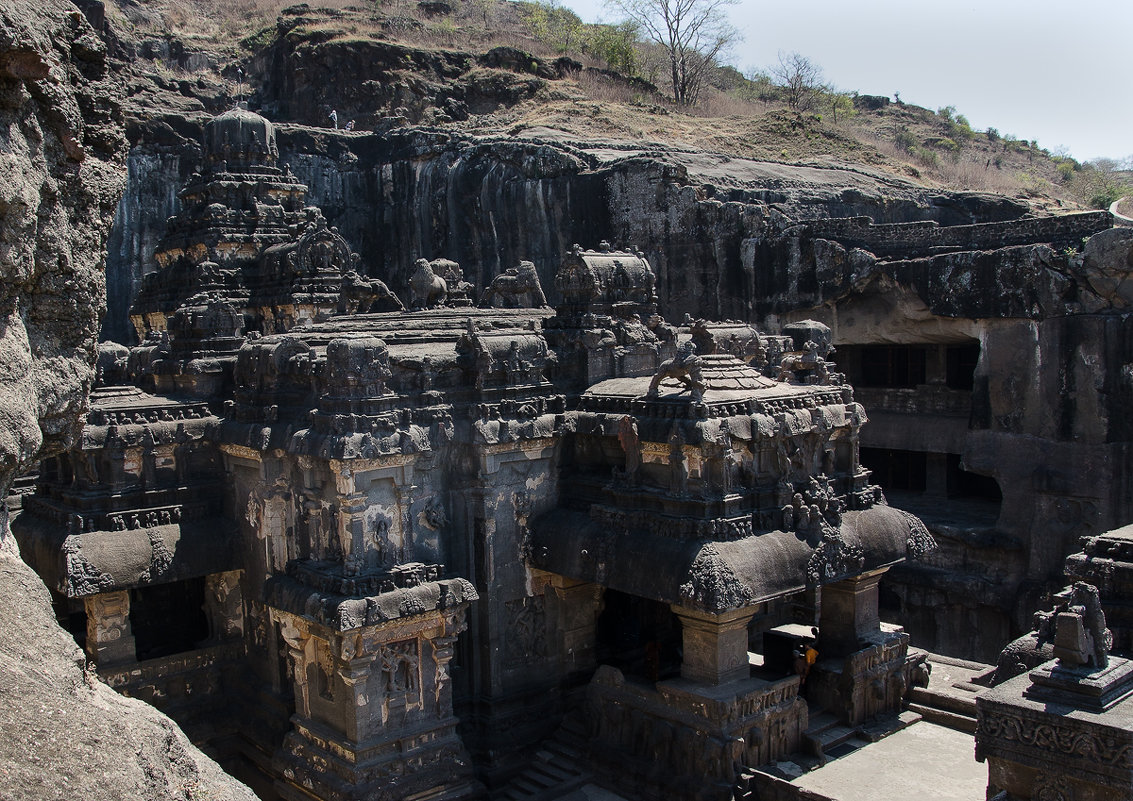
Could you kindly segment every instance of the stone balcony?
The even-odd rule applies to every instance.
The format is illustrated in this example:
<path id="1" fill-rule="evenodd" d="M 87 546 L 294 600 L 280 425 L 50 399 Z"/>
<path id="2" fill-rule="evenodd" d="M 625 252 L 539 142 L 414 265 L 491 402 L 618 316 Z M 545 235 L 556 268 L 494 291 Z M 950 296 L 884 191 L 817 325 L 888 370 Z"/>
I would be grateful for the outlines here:
<path id="1" fill-rule="evenodd" d="M 967 418 L 971 411 L 971 391 L 953 389 L 940 385 L 923 384 L 913 388 L 861 387 L 854 388 L 855 399 L 865 407 L 868 413 L 879 411 L 907 414 L 929 415 Z"/>

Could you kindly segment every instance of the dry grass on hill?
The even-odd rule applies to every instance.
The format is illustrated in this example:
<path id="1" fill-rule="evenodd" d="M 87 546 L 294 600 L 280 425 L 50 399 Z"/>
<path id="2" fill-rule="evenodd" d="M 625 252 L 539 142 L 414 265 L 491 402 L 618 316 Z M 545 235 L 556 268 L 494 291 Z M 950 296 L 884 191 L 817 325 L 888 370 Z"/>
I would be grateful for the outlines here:
<path id="1" fill-rule="evenodd" d="M 646 95 L 630 84 L 585 71 L 573 79 L 551 81 L 537 99 L 453 125 L 464 130 L 492 132 L 544 125 L 561 130 L 573 137 L 645 140 L 748 158 L 793 163 L 851 163 L 885 171 L 932 186 L 962 190 L 992 192 L 1026 199 L 1035 205 L 1051 209 L 1076 207 L 1074 176 L 1068 165 L 1023 141 L 958 127 L 950 114 L 942 115 L 908 104 L 890 104 L 882 109 L 840 112 L 836 119 L 822 105 L 801 114 L 782 103 L 745 98 L 736 92 L 707 88 L 696 107 L 679 109 L 659 95 Z M 540 58 L 553 59 L 562 54 L 535 36 L 524 20 L 522 4 L 487 0 L 451 0 L 453 14 L 428 17 L 413 0 L 316 0 L 305 24 L 290 34 L 328 39 L 381 39 L 420 48 L 480 53 L 499 46 L 515 47 Z M 161 0 L 129 4 L 120 0 L 119 20 L 140 36 L 169 35 L 218 54 L 229 64 L 268 42 L 275 34 L 277 17 L 293 0 Z M 605 66 L 586 54 L 568 52 L 588 68 Z"/>

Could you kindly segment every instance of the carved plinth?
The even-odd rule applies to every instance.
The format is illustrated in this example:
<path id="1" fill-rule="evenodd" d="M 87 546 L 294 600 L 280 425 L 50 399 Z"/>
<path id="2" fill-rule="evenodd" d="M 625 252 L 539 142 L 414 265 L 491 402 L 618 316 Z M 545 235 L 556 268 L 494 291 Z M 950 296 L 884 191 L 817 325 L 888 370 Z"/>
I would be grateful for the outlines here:
<path id="1" fill-rule="evenodd" d="M 844 657 L 820 658 L 807 679 L 807 696 L 810 701 L 824 707 L 843 721 L 855 726 L 875 717 L 898 713 L 908 684 L 906 673 L 909 636 L 897 628 L 883 625 L 877 634 L 872 635 L 873 643 Z"/>
<path id="2" fill-rule="evenodd" d="M 309 720 L 293 720 L 294 726 L 274 760 L 274 767 L 287 781 L 276 781 L 276 788 L 282 798 L 292 801 L 309 801 L 313 797 L 326 801 L 397 801 L 412 797 L 426 797 L 433 801 L 458 801 L 482 796 L 482 787 L 474 778 L 470 759 L 456 731 L 456 719 L 450 718 L 433 727 L 397 736 L 383 736 L 360 742 L 351 741 L 328 726 Z"/>
<path id="3" fill-rule="evenodd" d="M 1127 695 L 1102 712 L 1083 708 L 1080 702 L 1092 692 L 1060 692 L 1046 684 L 1037 697 L 1032 691 L 1035 673 L 1044 679 L 1060 673 L 1052 661 L 1030 675 L 1020 675 L 977 697 L 978 725 L 976 736 L 976 758 L 988 764 L 988 798 L 1005 791 L 1016 799 L 1088 799 L 1092 801 L 1116 801 L 1133 797 L 1133 698 Z M 1101 686 L 1103 673 L 1112 674 L 1112 670 L 1094 671 L 1094 683 Z M 1062 674 L 1063 684 L 1069 676 Z"/>
<path id="4" fill-rule="evenodd" d="M 1133 692 L 1133 661 L 1110 657 L 1108 666 L 1101 669 L 1086 667 L 1067 667 L 1056 661 L 1044 664 L 1029 674 L 1032 684 L 1025 692 L 1026 697 L 1037 700 L 1100 712 L 1107 710 L 1129 697 Z"/>
<path id="5" fill-rule="evenodd" d="M 367 801 L 418 796 L 439 799 L 460 799 L 477 793 L 470 759 L 455 730 L 449 667 L 457 635 L 464 630 L 468 603 L 477 597 L 470 584 L 461 579 L 418 583 L 365 597 L 328 594 L 289 578 L 277 577 L 270 582 L 266 595 L 270 614 L 286 644 L 293 677 L 296 714 L 292 718 L 293 728 L 274 760 L 278 792 L 287 799 L 305 799 L 312 795 L 324 801 Z"/>

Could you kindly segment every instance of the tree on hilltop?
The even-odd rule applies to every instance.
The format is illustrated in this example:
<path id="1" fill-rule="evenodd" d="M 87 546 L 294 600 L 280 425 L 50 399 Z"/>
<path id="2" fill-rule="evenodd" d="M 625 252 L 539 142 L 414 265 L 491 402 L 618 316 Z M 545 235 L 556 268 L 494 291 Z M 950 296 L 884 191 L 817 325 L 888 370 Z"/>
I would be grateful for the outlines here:
<path id="1" fill-rule="evenodd" d="M 770 72 L 773 77 L 783 89 L 788 106 L 799 111 L 808 111 L 821 93 L 829 89 L 824 82 L 821 68 L 806 57 L 796 52 L 786 54 L 780 52 L 777 64 L 771 67 Z"/>
<path id="2" fill-rule="evenodd" d="M 740 32 L 728 21 L 725 11 L 727 7 L 736 4 L 739 0 L 606 0 L 608 6 L 635 23 L 649 40 L 663 48 L 668 58 L 674 100 L 681 105 L 693 105 L 706 79 L 722 54 L 740 39 Z"/>

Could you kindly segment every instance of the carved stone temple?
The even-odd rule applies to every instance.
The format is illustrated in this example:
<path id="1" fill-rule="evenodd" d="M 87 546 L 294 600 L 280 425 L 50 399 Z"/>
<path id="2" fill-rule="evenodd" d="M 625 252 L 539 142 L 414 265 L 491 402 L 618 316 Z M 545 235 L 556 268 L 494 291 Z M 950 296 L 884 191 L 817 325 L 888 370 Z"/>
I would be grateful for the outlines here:
<path id="1" fill-rule="evenodd" d="M 238 108 L 206 124 L 201 167 L 188 181 L 129 314 L 141 345 L 101 344 L 96 388 L 76 448 L 45 463 L 13 526 L 23 553 L 54 593 L 58 614 L 106 682 L 169 713 L 196 742 L 265 798 L 333 800 L 539 798 L 529 778 L 538 766 L 565 792 L 588 781 L 630 799 L 753 799 L 752 772 L 805 750 L 825 759 L 809 732 L 817 712 L 852 731 L 894 720 L 927 670 L 902 627 L 880 621 L 878 584 L 890 568 L 936 549 L 918 517 L 890 506 L 859 458 L 867 412 L 834 361 L 830 327 L 804 318 L 771 333 L 734 321 L 667 322 L 658 309 L 655 274 L 642 253 L 601 246 L 562 253 L 550 305 L 532 262 L 508 268 L 478 291 L 452 260 L 420 258 L 401 282 L 373 275 L 307 197 L 307 188 L 279 160 L 275 129 L 265 118 Z M 985 737 L 979 745 L 1001 790 L 1034 781 L 1032 756 L 1007 754 Z M 1042 703 L 1011 683 L 997 709 Z M 1101 633 L 1058 616 L 1068 644 Z M 1062 668 L 1018 681 L 1070 686 Z M 1116 702 L 1099 689 L 1083 719 Z M 795 657 L 806 649 L 818 657 L 801 672 Z M 1129 620 L 1117 635 L 1128 648 Z"/>

